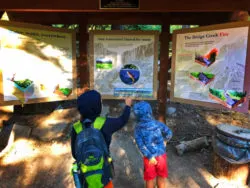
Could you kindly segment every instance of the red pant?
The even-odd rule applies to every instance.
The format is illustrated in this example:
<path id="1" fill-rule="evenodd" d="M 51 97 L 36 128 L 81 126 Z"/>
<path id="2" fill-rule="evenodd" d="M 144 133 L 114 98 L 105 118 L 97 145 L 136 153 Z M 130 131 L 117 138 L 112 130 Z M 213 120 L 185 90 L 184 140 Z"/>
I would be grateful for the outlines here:
<path id="1" fill-rule="evenodd" d="M 104 188 L 113 188 L 113 184 L 111 180 Z"/>
<path id="2" fill-rule="evenodd" d="M 164 177 L 168 177 L 167 159 L 167 155 L 165 154 L 163 154 L 163 155 L 155 157 L 156 161 L 157 159 L 157 165 L 149 164 L 149 159 L 145 157 L 143 158 L 144 164 L 144 180 L 151 180 L 157 177 L 157 176 Z"/>

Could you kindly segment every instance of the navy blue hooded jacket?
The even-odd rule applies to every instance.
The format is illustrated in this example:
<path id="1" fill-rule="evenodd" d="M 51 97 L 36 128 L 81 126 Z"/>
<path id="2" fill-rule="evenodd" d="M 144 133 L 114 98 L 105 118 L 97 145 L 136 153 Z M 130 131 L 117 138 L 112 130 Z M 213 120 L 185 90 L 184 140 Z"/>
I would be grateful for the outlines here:
<path id="1" fill-rule="evenodd" d="M 81 122 L 85 121 L 87 119 L 92 121 L 93 123 L 96 118 L 100 116 L 102 109 L 102 107 L 101 94 L 94 90 L 91 90 L 84 93 L 78 97 L 77 102 L 77 107 L 82 117 Z M 111 142 L 112 134 L 122 128 L 127 122 L 129 118 L 130 114 L 130 108 L 129 106 L 125 106 L 123 113 L 120 117 L 116 118 L 107 118 L 101 130 L 109 150 L 109 147 Z M 77 135 L 74 129 L 72 129 L 71 136 L 71 143 L 72 155 L 75 159 L 75 145 L 76 135 Z"/>
<path id="2" fill-rule="evenodd" d="M 154 119 L 152 115 L 152 110 L 150 104 L 146 102 L 142 101 L 143 102 L 136 103 L 134 106 L 134 112 L 136 116 L 138 123 L 135 129 L 135 139 L 138 146 L 143 155 L 149 159 L 153 157 L 159 156 L 167 152 L 164 143 L 164 137 L 168 142 L 172 137 L 172 131 L 164 124 Z"/>

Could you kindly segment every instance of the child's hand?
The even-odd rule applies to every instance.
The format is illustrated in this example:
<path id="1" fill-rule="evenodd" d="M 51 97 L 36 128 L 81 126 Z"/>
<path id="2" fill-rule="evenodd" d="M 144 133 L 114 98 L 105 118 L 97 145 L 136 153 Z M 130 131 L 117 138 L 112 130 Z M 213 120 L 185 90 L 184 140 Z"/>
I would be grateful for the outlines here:
<path id="1" fill-rule="evenodd" d="M 155 157 L 154 157 L 149 160 L 149 164 L 156 165 L 157 163 L 157 159 L 156 161 Z"/>
<path id="2" fill-rule="evenodd" d="M 169 141 L 164 140 L 164 145 L 167 146 L 168 142 Z"/>
<path id="3" fill-rule="evenodd" d="M 133 100 L 132 99 L 128 97 L 128 98 L 125 99 L 125 103 L 126 105 L 131 107 L 132 105 Z"/>

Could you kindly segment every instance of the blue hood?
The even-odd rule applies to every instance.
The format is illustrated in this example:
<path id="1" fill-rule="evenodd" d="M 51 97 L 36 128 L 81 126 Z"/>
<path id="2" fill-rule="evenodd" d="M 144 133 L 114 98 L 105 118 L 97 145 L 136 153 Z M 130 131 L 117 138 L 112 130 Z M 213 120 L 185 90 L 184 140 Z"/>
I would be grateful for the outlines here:
<path id="1" fill-rule="evenodd" d="M 101 94 L 94 90 L 91 90 L 84 93 L 77 98 L 77 106 L 78 110 L 82 116 L 83 119 L 89 119 L 93 121 L 94 121 L 96 117 L 100 116 L 100 115 L 102 108 Z"/>
<path id="2" fill-rule="evenodd" d="M 137 103 L 136 103 L 133 108 L 135 116 L 136 116 L 138 122 L 143 122 L 150 121 L 154 119 L 152 115 L 152 110 L 150 104 L 144 101 L 142 101 Z"/>
<path id="3" fill-rule="evenodd" d="M 170 129 L 164 124 L 154 119 L 152 114 L 152 110 L 150 104 L 146 102 L 142 101 L 143 102 L 136 103 L 134 106 L 134 112 L 137 118 L 138 122 L 135 128 L 135 139 L 138 146 L 143 155 L 150 159 L 154 157 L 162 155 L 167 152 L 164 143 L 164 138 L 168 140 L 170 140 L 172 136 L 172 133 Z"/>

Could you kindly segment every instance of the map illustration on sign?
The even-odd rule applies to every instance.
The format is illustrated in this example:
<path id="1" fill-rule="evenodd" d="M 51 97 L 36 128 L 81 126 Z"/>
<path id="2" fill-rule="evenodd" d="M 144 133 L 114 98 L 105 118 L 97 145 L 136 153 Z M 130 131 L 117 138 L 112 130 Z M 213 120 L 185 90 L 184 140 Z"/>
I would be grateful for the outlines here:
<path id="1" fill-rule="evenodd" d="M 140 75 L 140 71 L 139 71 L 138 67 L 132 64 L 127 64 L 129 65 L 125 65 L 120 71 L 120 77 L 123 83 L 130 85 L 134 84 L 135 83 L 139 80 Z"/>
<path id="2" fill-rule="evenodd" d="M 218 54 L 218 49 L 215 48 L 213 49 L 212 50 L 208 52 L 209 53 L 203 56 L 198 54 L 195 55 L 195 62 L 196 62 L 202 65 L 203 66 L 209 67 L 210 66 L 216 61 L 216 58 Z"/>
<path id="3" fill-rule="evenodd" d="M 244 103 L 246 100 L 246 92 L 239 92 L 231 90 L 226 90 L 228 91 L 218 89 L 214 89 L 210 88 L 209 91 L 209 96 L 212 100 L 216 101 L 226 107 L 231 109 L 235 108 L 242 103 Z"/>
<path id="4" fill-rule="evenodd" d="M 156 99 L 157 53 L 158 53 L 157 46 L 157 42 L 158 32 L 149 32 L 109 31 L 96 32 L 96 31 L 91 33 L 91 45 L 92 43 L 91 52 L 91 64 L 90 68 L 91 78 L 91 88 L 98 90 L 104 98 L 117 98 L 129 96 L 137 98 L 150 99 Z"/>
<path id="5" fill-rule="evenodd" d="M 66 100 L 76 98 L 75 88 L 76 88 L 74 75 L 76 75 L 74 68 L 75 64 L 75 51 L 73 45 L 73 32 L 71 31 L 37 25 L 11 22 L 0 22 L 0 56 L 1 60 L 0 69 L 0 104 L 24 104 L 28 103 Z"/>
<path id="6" fill-rule="evenodd" d="M 215 75 L 210 73 L 204 72 L 191 72 L 190 74 L 190 78 L 194 80 L 199 82 L 205 86 L 206 85 L 213 81 L 215 77 Z"/>
<path id="7" fill-rule="evenodd" d="M 34 83 L 33 81 L 28 79 L 20 80 L 16 80 L 15 77 L 15 73 L 11 79 L 7 79 L 10 80 L 12 83 L 13 81 L 13 91 L 12 93 L 17 99 L 21 101 L 21 103 L 24 103 L 28 101 L 28 97 L 29 99 L 34 93 Z"/>
<path id="8" fill-rule="evenodd" d="M 108 58 L 97 58 L 96 61 L 96 68 L 99 69 L 112 69 L 112 60 Z"/>
<path id="9" fill-rule="evenodd" d="M 206 106 L 225 107 L 230 109 L 234 109 L 244 107 L 241 111 L 245 111 L 248 102 L 246 99 L 248 94 L 247 91 L 249 86 L 245 84 L 249 78 L 249 73 L 247 74 L 246 58 L 248 46 L 248 38 L 249 26 L 245 24 L 233 27 L 226 24 L 222 24 L 217 26 L 210 26 L 190 29 L 186 32 L 185 30 L 181 30 L 174 32 L 174 41 L 172 63 L 173 70 L 172 70 L 171 99 L 178 102 L 183 102 L 202 105 Z"/>

